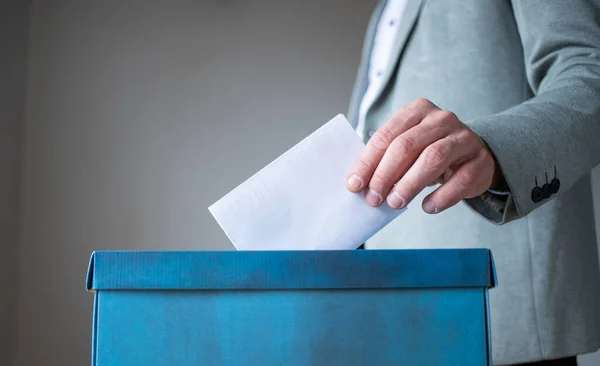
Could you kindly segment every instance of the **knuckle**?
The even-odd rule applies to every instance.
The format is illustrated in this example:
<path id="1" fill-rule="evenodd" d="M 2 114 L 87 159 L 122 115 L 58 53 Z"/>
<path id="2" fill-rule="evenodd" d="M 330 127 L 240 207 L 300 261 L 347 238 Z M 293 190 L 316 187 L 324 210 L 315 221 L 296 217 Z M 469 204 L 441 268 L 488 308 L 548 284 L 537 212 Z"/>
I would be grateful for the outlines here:
<path id="1" fill-rule="evenodd" d="M 473 131 L 467 128 L 465 128 L 458 131 L 455 133 L 456 137 L 459 141 L 466 141 L 471 140 L 476 138 L 477 136 Z"/>
<path id="2" fill-rule="evenodd" d="M 380 152 L 385 151 L 390 144 L 391 144 L 395 137 L 393 133 L 387 129 L 381 128 L 376 131 L 371 138 L 369 142 L 373 148 Z"/>
<path id="3" fill-rule="evenodd" d="M 391 119 L 394 124 L 402 124 L 408 122 L 414 121 L 418 119 L 418 114 L 414 109 L 408 108 L 403 108 L 394 115 Z"/>
<path id="4" fill-rule="evenodd" d="M 486 165 L 488 164 L 495 163 L 493 155 L 487 149 L 482 146 L 478 153 L 476 157 L 476 160 L 482 162 L 482 164 Z"/>
<path id="5" fill-rule="evenodd" d="M 396 187 L 396 191 L 398 191 L 400 195 L 409 201 L 410 201 L 417 195 L 418 191 L 418 189 L 416 185 L 412 182 L 402 182 L 402 184 L 400 187 Z"/>
<path id="6" fill-rule="evenodd" d="M 378 192 L 381 192 L 386 185 L 389 179 L 389 177 L 384 173 L 380 171 L 376 171 L 373 175 L 370 181 L 370 188 L 371 188 Z"/>
<path id="7" fill-rule="evenodd" d="M 433 169 L 438 167 L 443 164 L 443 162 L 447 161 L 450 155 L 451 151 L 451 147 L 449 143 L 438 143 L 427 148 L 424 155 L 424 163 L 429 169 Z"/>
<path id="8" fill-rule="evenodd" d="M 413 155 L 416 150 L 416 144 L 414 138 L 404 136 L 400 136 L 393 141 L 390 147 L 396 154 L 401 155 Z"/>
<path id="9" fill-rule="evenodd" d="M 475 170 L 471 168 L 472 169 L 464 169 L 459 172 L 456 175 L 456 183 L 459 187 L 460 189 L 464 189 L 472 186 L 476 183 L 477 179 L 477 176 Z"/>
<path id="10" fill-rule="evenodd" d="M 444 110 L 439 112 L 439 118 L 442 122 L 449 123 L 453 123 L 459 120 L 458 119 L 457 115 L 453 112 L 451 111 Z"/>
<path id="11" fill-rule="evenodd" d="M 429 108 L 434 105 L 433 104 L 433 103 L 427 99 L 422 97 L 417 99 L 413 102 L 413 103 L 416 108 Z"/>
<path id="12" fill-rule="evenodd" d="M 372 166 L 369 162 L 368 160 L 363 157 L 360 157 L 357 162 L 361 169 L 366 171 L 370 171 Z"/>

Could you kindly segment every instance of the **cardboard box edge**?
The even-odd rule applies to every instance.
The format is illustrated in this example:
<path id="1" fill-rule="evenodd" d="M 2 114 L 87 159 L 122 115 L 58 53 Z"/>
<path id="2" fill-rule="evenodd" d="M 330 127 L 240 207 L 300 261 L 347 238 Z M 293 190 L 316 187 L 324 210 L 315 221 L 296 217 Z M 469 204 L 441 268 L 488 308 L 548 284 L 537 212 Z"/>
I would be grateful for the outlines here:
<path id="1" fill-rule="evenodd" d="M 86 278 L 86 291 L 94 293 L 95 291 L 93 288 L 94 282 L 93 284 L 94 274 L 94 268 L 96 252 L 94 250 L 91 255 L 89 261 L 87 273 Z"/>
<path id="2" fill-rule="evenodd" d="M 488 248 L 488 254 L 489 256 L 491 281 L 490 288 L 494 288 L 497 287 L 498 283 L 497 274 L 493 257 L 492 251 Z"/>
<path id="3" fill-rule="evenodd" d="M 91 366 L 97 366 L 97 351 L 98 347 L 97 345 L 98 339 L 97 341 L 98 329 L 98 310 L 99 304 L 98 295 L 100 294 L 95 294 L 94 297 L 93 319 L 92 326 L 92 341 L 91 348 L 92 346 L 91 353 Z"/>

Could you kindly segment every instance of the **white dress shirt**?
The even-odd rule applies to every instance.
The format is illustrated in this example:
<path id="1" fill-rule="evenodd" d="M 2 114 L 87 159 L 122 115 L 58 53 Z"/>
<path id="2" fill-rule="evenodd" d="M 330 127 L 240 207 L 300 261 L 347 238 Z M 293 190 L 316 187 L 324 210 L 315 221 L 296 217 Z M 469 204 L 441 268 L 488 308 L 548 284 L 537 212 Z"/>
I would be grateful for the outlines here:
<path id="1" fill-rule="evenodd" d="M 388 0 L 381 14 L 375 33 L 373 45 L 368 65 L 367 80 L 367 89 L 360 103 L 358 117 L 358 123 L 356 129 L 360 137 L 365 136 L 365 119 L 366 113 L 374 101 L 376 91 L 378 90 L 382 81 L 382 77 L 390 61 L 390 53 L 393 47 L 395 40 L 399 21 L 406 5 L 407 0 Z M 371 136 L 374 131 L 367 131 L 367 135 Z"/>

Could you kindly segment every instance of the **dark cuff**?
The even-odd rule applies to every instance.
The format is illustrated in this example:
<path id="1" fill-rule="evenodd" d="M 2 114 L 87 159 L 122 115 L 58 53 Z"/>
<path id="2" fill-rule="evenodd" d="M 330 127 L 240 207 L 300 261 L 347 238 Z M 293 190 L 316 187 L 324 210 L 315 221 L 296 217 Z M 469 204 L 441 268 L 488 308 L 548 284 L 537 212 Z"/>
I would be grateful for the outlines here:
<path id="1" fill-rule="evenodd" d="M 512 194 L 508 191 L 488 191 L 477 197 L 464 200 L 466 204 L 476 212 L 494 224 L 501 225 L 517 217 L 515 209 Z"/>

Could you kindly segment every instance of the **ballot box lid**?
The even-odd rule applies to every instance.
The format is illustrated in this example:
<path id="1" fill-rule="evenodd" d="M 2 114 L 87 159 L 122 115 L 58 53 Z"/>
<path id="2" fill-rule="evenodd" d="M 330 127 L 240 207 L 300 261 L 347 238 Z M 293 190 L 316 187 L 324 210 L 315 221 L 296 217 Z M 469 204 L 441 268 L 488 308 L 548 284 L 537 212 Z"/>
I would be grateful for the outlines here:
<path id="1" fill-rule="evenodd" d="M 492 253 L 487 249 L 403 249 L 397 250 L 255 251 L 98 251 L 91 254 L 86 283 L 87 290 L 258 290 L 262 289 L 279 290 L 310 289 L 369 289 L 467 287 L 495 287 L 497 280 Z"/>

